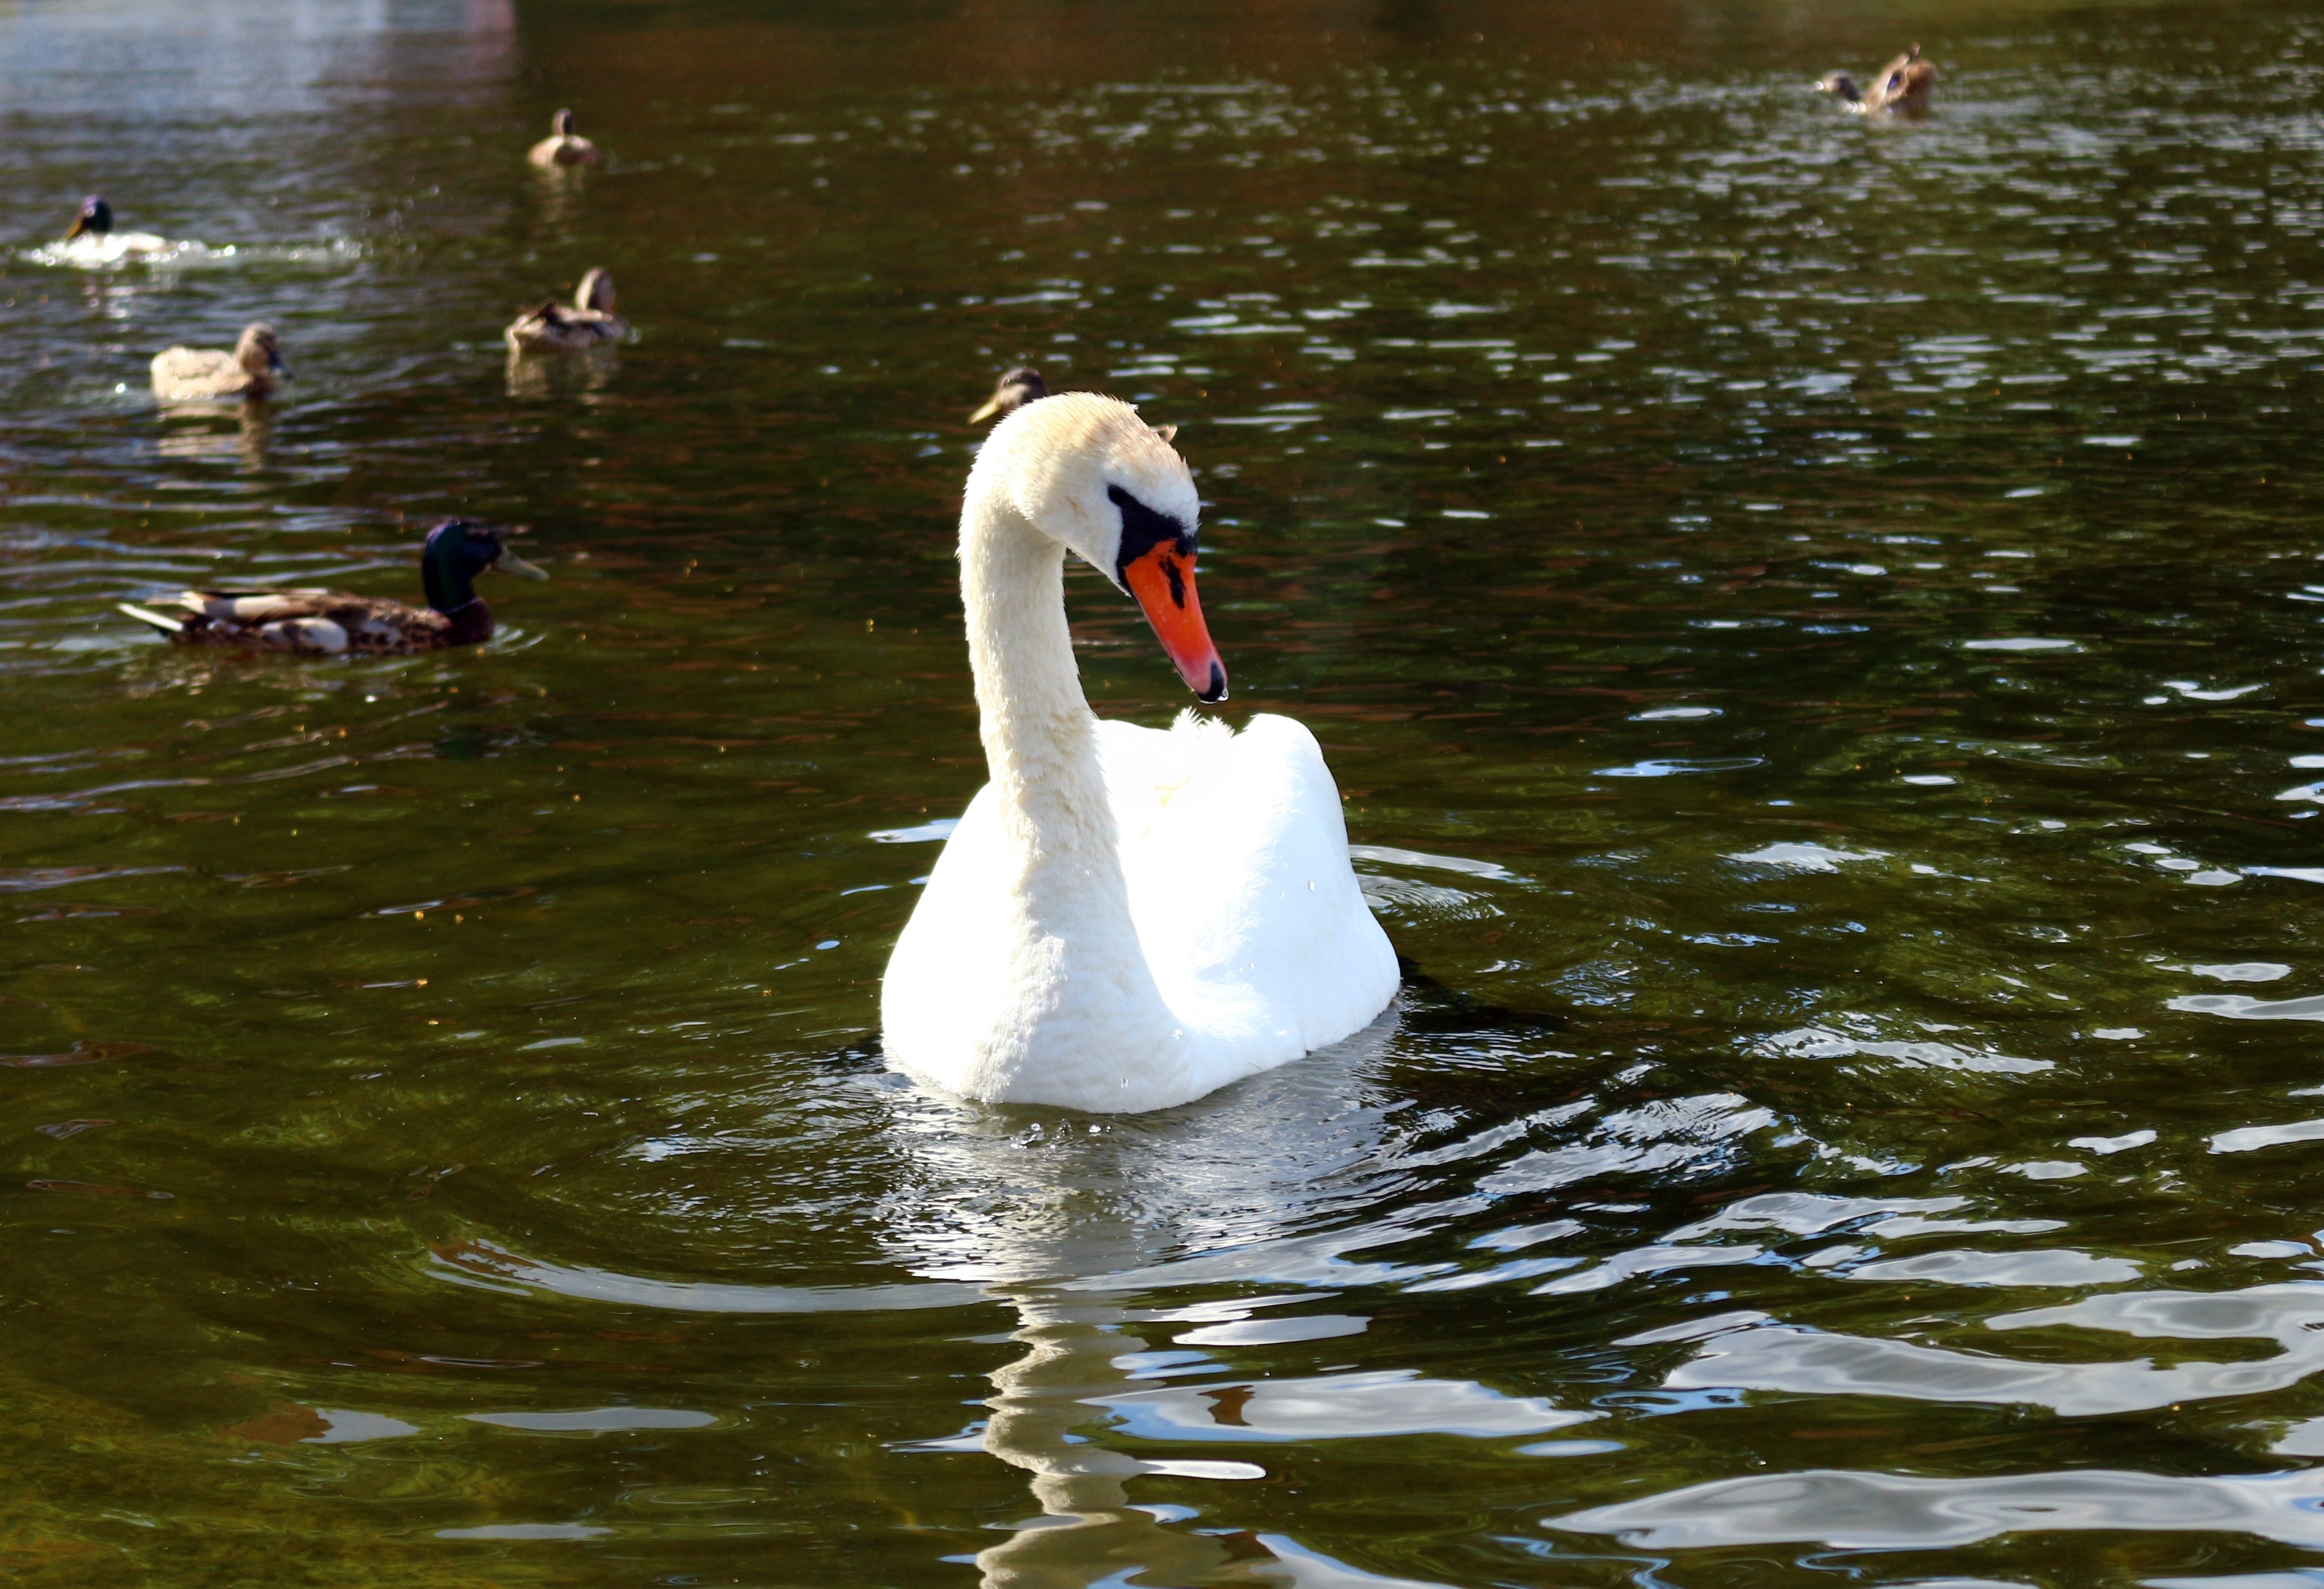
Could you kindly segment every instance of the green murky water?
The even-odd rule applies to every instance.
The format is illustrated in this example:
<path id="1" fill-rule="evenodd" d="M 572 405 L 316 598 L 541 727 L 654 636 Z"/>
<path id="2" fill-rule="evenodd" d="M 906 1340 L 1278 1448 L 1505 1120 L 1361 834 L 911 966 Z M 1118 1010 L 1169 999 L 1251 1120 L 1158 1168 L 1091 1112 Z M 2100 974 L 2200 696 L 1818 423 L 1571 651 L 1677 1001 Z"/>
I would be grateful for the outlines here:
<path id="1" fill-rule="evenodd" d="M 1609 1584 L 2310 1583 L 2324 1567 L 2319 903 L 2324 901 L 2324 564 L 2313 414 L 2324 380 L 2324 15 L 2310 5 L 1256 5 L 528 6 L 479 0 L 171 7 L 124 3 L 0 11 L 0 289 L 13 354 L 0 380 L 0 1572 L 42 1584 Z M 1207 497 L 1204 595 L 1243 712 L 1292 712 L 1325 742 L 1372 899 L 1413 971 L 1392 1018 L 1342 1048 L 1165 1115 L 1109 1120 L 964 1108 L 881 1071 L 876 980 L 943 828 L 982 779 L 950 560 L 970 407 L 1019 357 L 1175 422 Z M 503 636 L 449 657 L 331 666 L 172 653 L 109 609 L 189 582 L 319 581 L 417 596 L 417 531 L 453 510 L 521 524 L 552 584 L 493 587 Z M 270 319 L 300 379 L 264 419 L 158 415 L 146 359 Z M 596 263 L 613 269 L 639 342 L 551 376 L 504 367 L 498 327 Z M 1100 709 L 1159 724 L 1185 699 L 1130 605 L 1084 575 L 1072 599 Z M 1805 88 L 1919 40 L 1944 72 L 1932 123 L 1868 129 Z M 70 269 L 32 252 L 94 189 L 133 227 L 202 244 L 163 268 Z M 543 181 L 521 155 L 567 103 L 610 158 L 575 183 Z"/>

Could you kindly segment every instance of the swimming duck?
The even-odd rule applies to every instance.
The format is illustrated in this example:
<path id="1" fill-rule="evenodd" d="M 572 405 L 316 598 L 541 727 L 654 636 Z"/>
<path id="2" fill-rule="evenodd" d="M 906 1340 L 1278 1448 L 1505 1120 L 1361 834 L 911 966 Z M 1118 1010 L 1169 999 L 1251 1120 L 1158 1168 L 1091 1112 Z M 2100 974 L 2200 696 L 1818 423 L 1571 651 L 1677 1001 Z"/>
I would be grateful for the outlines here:
<path id="1" fill-rule="evenodd" d="M 1844 71 L 1830 72 L 1815 85 L 1819 89 L 1835 96 L 1845 107 L 1865 115 L 1914 118 L 1928 113 L 1936 73 L 1933 64 L 1920 59 L 1920 47 L 1917 43 L 1884 68 L 1868 94 L 1860 89 L 1850 75 Z"/>
<path id="2" fill-rule="evenodd" d="M 594 267 L 581 279 L 573 307 L 567 308 L 550 299 L 523 314 L 505 329 L 504 338 L 511 348 L 521 353 L 582 350 L 624 339 L 631 334 L 631 325 L 615 311 L 615 289 L 609 272 Z"/>
<path id="3" fill-rule="evenodd" d="M 318 589 L 185 590 L 154 609 L 130 603 L 118 604 L 120 611 L 162 632 L 172 643 L 285 651 L 304 655 L 400 655 L 480 642 L 494 633 L 493 614 L 472 584 L 478 574 L 498 570 L 544 580 L 545 573 L 506 549 L 496 529 L 454 518 L 436 526 L 427 536 L 420 562 L 429 605 L 418 608 L 396 600 Z"/>
<path id="4" fill-rule="evenodd" d="M 1028 366 L 1019 366 L 1009 371 L 1001 377 L 991 398 L 969 417 L 967 422 L 974 425 L 991 418 L 1004 417 L 1027 404 L 1050 395 L 1041 372 Z"/>
<path id="5" fill-rule="evenodd" d="M 1128 403 L 1078 391 L 1026 404 L 994 426 L 969 472 L 958 548 L 970 658 L 990 778 L 946 841 L 885 970 L 881 996 L 884 1049 L 890 1065 L 948 1092 L 981 1100 L 1127 1113 L 1173 1106 L 1347 1037 L 1370 1023 L 1397 993 L 1397 961 L 1352 873 L 1339 794 L 1313 734 L 1288 716 L 1254 716 L 1240 734 L 1187 712 L 1167 732 L 1093 716 L 1082 691 L 1064 599 L 1064 559 L 1072 551 L 1137 600 L 1183 681 L 1204 703 L 1226 698 L 1227 677 L 1201 612 L 1194 580 L 1198 495 L 1184 459 Z"/>
<path id="6" fill-rule="evenodd" d="M 134 256 L 168 252 L 173 246 L 169 240 L 154 234 L 137 232 L 115 232 L 112 208 L 101 195 L 85 197 L 76 219 L 62 239 L 61 254 L 76 262 L 106 263 Z"/>
<path id="7" fill-rule="evenodd" d="M 550 168 L 599 163 L 599 152 L 594 143 L 576 134 L 574 115 L 570 109 L 559 109 L 552 115 L 552 134 L 532 146 L 528 156 L 530 162 L 537 167 Z"/>
<path id="8" fill-rule="evenodd" d="M 255 322 L 245 328 L 233 351 L 173 346 L 154 356 L 151 365 L 152 386 L 157 397 L 166 402 L 241 398 L 262 400 L 272 396 L 290 371 L 281 359 L 276 335 L 271 327 Z"/>

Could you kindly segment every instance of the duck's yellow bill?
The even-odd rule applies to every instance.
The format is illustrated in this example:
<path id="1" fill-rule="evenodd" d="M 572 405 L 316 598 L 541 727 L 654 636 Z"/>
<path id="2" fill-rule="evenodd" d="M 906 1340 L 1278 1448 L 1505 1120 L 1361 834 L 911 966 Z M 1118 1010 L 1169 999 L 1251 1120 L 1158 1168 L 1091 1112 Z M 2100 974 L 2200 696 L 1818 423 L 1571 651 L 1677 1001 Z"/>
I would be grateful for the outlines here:
<path id="1" fill-rule="evenodd" d="M 504 548 L 493 565 L 497 570 L 536 580 L 546 580 L 549 577 L 545 571 Z"/>
<path id="2" fill-rule="evenodd" d="M 990 399 L 976 411 L 970 415 L 967 421 L 972 424 L 979 423 L 999 412 L 1001 400 L 997 395 Z"/>

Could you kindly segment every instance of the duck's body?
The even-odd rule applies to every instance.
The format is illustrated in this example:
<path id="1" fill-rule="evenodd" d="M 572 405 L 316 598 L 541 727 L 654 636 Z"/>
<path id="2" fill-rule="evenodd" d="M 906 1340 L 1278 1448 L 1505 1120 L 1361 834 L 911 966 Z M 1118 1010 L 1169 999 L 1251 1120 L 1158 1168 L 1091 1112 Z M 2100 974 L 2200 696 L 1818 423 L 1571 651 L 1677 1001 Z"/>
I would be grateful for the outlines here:
<path id="1" fill-rule="evenodd" d="M 536 167 L 549 169 L 598 164 L 600 158 L 599 152 L 592 141 L 575 133 L 575 115 L 568 109 L 561 109 L 553 114 L 551 135 L 532 146 L 528 154 L 528 161 Z"/>
<path id="2" fill-rule="evenodd" d="M 1848 109 L 1873 117 L 1915 118 L 1928 114 L 1937 71 L 1932 63 L 1920 58 L 1920 46 L 1916 44 L 1881 70 L 1869 91 L 1859 88 L 1851 76 L 1843 70 L 1829 73 L 1815 85 L 1821 90 L 1833 95 Z"/>
<path id="3" fill-rule="evenodd" d="M 154 356 L 151 365 L 152 386 L 157 397 L 167 402 L 232 399 L 263 400 L 272 396 L 290 372 L 281 358 L 275 332 L 262 323 L 246 327 L 234 350 L 205 349 L 174 346 Z"/>
<path id="4" fill-rule="evenodd" d="M 493 633 L 493 614 L 472 587 L 475 575 L 497 568 L 537 577 L 547 577 L 503 548 L 495 531 L 456 519 L 431 530 L 423 552 L 423 574 L 430 605 L 418 608 L 399 601 L 323 589 L 187 590 L 150 607 L 121 603 L 121 611 L 162 632 L 173 643 L 289 652 L 312 656 L 407 654 L 479 642 Z"/>
<path id="5" fill-rule="evenodd" d="M 890 1064 L 949 1091 L 981 1100 L 1131 1113 L 1178 1104 L 1351 1034 L 1384 1009 L 1397 988 L 1396 957 L 1355 882 L 1336 789 L 1312 734 L 1292 719 L 1261 715 L 1240 734 L 1190 716 L 1167 733 L 1093 717 L 1081 691 L 1063 604 L 1063 557 L 1069 547 L 1137 596 L 1185 679 L 1205 701 L 1223 698 L 1227 684 L 1193 592 L 1195 494 L 1182 461 L 1125 403 L 1070 393 L 1033 403 L 997 426 L 972 472 L 962 522 L 963 593 L 991 780 L 948 840 L 890 959 L 882 987 L 883 1040 Z"/>
<path id="6" fill-rule="evenodd" d="M 571 308 L 549 299 L 521 316 L 504 330 L 504 341 L 519 354 L 581 351 L 627 339 L 631 333 L 630 324 L 616 312 L 614 286 L 608 272 L 594 267 L 583 278 Z"/>
<path id="7" fill-rule="evenodd" d="M 982 405 L 969 416 L 968 422 L 974 425 L 990 419 L 1004 418 L 1028 403 L 1047 397 L 1049 390 L 1040 371 L 1029 366 L 1019 366 L 1010 370 L 999 378 L 992 394 Z"/>
<path id="8" fill-rule="evenodd" d="M 115 231 L 111 207 L 102 196 L 91 195 L 85 199 L 75 221 L 56 247 L 58 256 L 71 263 L 101 265 L 140 259 L 167 253 L 176 246 L 168 239 L 151 233 Z"/>

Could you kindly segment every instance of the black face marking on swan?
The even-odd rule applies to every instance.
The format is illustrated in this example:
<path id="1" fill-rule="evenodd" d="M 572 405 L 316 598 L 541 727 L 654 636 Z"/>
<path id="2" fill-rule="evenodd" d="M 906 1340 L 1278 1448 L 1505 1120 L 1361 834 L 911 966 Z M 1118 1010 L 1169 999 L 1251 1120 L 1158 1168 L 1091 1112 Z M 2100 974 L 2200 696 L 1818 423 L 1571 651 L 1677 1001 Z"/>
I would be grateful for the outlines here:
<path id="1" fill-rule="evenodd" d="M 1108 497 L 1120 510 L 1122 521 L 1120 543 L 1112 576 L 1115 583 L 1127 592 L 1126 571 L 1130 564 L 1162 543 L 1172 543 L 1183 559 L 1192 559 L 1196 550 L 1196 532 L 1175 518 L 1152 508 L 1118 484 L 1108 485 Z M 1172 595 L 1178 606 L 1185 606 L 1183 579 L 1174 566 L 1169 571 Z"/>

